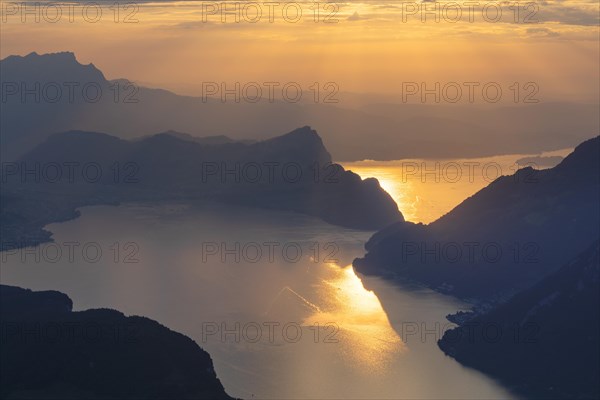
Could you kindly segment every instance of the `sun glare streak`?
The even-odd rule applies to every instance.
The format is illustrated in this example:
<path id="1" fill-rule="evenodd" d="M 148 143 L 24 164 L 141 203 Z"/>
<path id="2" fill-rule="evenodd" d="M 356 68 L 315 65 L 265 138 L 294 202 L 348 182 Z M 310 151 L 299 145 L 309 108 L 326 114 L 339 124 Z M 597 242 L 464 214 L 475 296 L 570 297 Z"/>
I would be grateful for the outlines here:
<path id="1" fill-rule="evenodd" d="M 321 307 L 321 311 L 313 313 L 303 322 L 307 325 L 324 324 L 333 320 L 339 328 L 341 338 L 352 343 L 351 352 L 348 356 L 357 362 L 366 364 L 375 369 L 381 368 L 396 355 L 406 349 L 400 337 L 391 325 L 387 315 L 375 293 L 364 288 L 363 284 L 351 265 L 342 268 L 336 265 L 324 264 L 330 271 L 331 276 L 324 281 L 322 298 L 326 300 L 327 304 Z"/>

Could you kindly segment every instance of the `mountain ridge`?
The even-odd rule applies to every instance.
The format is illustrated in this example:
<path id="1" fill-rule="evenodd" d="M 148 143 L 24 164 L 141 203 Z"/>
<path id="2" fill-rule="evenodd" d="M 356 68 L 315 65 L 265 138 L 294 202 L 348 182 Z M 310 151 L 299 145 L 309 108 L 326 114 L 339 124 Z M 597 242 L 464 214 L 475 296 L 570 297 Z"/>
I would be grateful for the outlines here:
<path id="1" fill-rule="evenodd" d="M 534 283 L 545 275 L 557 269 L 581 251 L 589 238 L 597 237 L 600 218 L 598 207 L 600 200 L 600 156 L 600 137 L 595 137 L 582 143 L 556 167 L 544 170 L 524 168 L 509 176 L 502 176 L 429 225 L 398 222 L 374 234 L 366 245 L 367 254 L 353 263 L 360 273 L 389 275 L 401 279 L 415 280 L 431 288 L 466 299 L 475 298 L 488 301 L 504 299 Z M 451 245 L 462 251 L 462 257 L 456 261 L 443 256 L 441 248 Z M 487 260 L 482 250 L 487 244 L 501 251 L 499 260 Z M 467 260 L 467 248 L 470 243 L 480 250 Z"/>
<path id="2" fill-rule="evenodd" d="M 599 242 L 597 238 L 589 247 L 564 266 L 532 287 L 516 295 L 510 300 L 487 313 L 473 317 L 457 327 L 446 332 L 438 343 L 440 348 L 448 355 L 467 366 L 476 368 L 497 378 L 529 398 L 552 399 L 566 399 L 597 398 L 600 394 L 596 379 L 600 373 L 600 364 L 598 359 L 600 330 L 598 316 L 600 312 Z M 483 331 L 492 326 L 495 332 L 502 332 L 497 339 L 489 340 Z"/>
<path id="3" fill-rule="evenodd" d="M 49 134 L 62 131 L 77 130 L 108 132 L 124 138 L 137 137 L 171 129 L 197 136 L 226 135 L 235 140 L 268 138 L 304 125 L 309 125 L 324 133 L 323 140 L 336 161 L 356 161 L 365 159 L 394 160 L 413 157 L 426 158 L 457 158 L 491 156 L 501 154 L 527 154 L 572 147 L 579 141 L 600 131 L 597 104 L 547 103 L 492 108 L 480 108 L 473 106 L 448 106 L 433 104 L 396 104 L 374 107 L 359 107 L 340 99 L 339 103 L 291 103 L 276 99 L 272 102 L 266 100 L 251 104 L 247 102 L 222 102 L 219 98 L 184 96 L 162 89 L 153 89 L 136 85 L 134 79 L 107 80 L 94 64 L 82 65 L 71 52 L 46 55 L 10 56 L 0 61 L 2 84 L 17 84 L 6 89 L 3 101 L 4 117 L 0 122 L 3 160 L 12 161 L 38 144 Z M 62 87 L 63 93 L 58 101 L 43 98 L 35 103 L 29 94 L 23 102 L 19 84 L 32 85 L 36 82 Z M 90 101 L 82 92 L 82 86 L 90 82 L 104 94 L 98 100 Z M 76 101 L 69 103 L 67 81 L 79 84 L 75 91 Z"/>
<path id="4" fill-rule="evenodd" d="M 147 318 L 135 316 L 127 317 L 121 312 L 110 309 L 93 309 L 74 312 L 72 300 L 65 294 L 57 291 L 33 291 L 12 286 L 0 285 L 0 317 L 3 327 L 0 359 L 2 370 L 0 392 L 3 398 L 66 398 L 147 399 L 177 398 L 230 399 L 216 375 L 210 355 L 188 337 Z"/>
<path id="5" fill-rule="evenodd" d="M 51 135 L 43 142 L 14 162 L 2 166 L 3 183 L 1 195 L 3 202 L 1 230 L 5 247 L 34 245 L 50 239 L 50 234 L 42 229 L 45 225 L 78 216 L 76 209 L 85 205 L 118 204 L 124 202 L 184 201 L 193 202 L 207 201 L 269 209 L 297 212 L 317 217 L 330 224 L 363 230 L 375 230 L 403 217 L 390 195 L 373 179 L 363 180 L 357 175 L 332 162 L 330 155 L 316 131 L 305 126 L 280 137 L 249 143 L 239 142 L 207 144 L 162 134 L 135 140 L 126 140 L 104 133 L 80 131 L 70 131 Z"/>

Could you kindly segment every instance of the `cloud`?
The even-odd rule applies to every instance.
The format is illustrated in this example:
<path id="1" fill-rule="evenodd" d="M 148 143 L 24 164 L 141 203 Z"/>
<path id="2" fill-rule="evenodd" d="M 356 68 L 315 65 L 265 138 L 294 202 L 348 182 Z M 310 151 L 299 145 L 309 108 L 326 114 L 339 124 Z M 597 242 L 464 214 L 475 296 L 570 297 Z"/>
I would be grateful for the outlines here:
<path id="1" fill-rule="evenodd" d="M 600 19 L 597 8 L 581 6 L 576 7 L 572 6 L 566 6 L 562 4 L 554 2 L 547 2 L 537 13 L 537 19 L 541 22 L 556 22 L 567 25 L 586 26 L 596 26 L 600 23 Z"/>
<path id="2" fill-rule="evenodd" d="M 542 27 L 538 28 L 530 28 L 526 30 L 527 34 L 534 37 L 556 37 L 560 36 L 560 34 L 548 28 L 545 28 Z"/>

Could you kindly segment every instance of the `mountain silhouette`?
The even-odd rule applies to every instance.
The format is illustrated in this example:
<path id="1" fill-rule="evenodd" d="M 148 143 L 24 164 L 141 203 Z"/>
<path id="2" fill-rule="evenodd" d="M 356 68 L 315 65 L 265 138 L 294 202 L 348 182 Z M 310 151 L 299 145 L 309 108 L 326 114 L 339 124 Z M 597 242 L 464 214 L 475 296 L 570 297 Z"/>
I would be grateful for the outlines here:
<path id="1" fill-rule="evenodd" d="M 375 230 L 403 218 L 392 198 L 383 190 L 376 179 L 363 179 L 333 162 L 318 133 L 307 126 L 282 136 L 256 142 L 223 141 L 215 144 L 167 133 L 159 134 L 137 140 L 126 140 L 103 133 L 74 131 L 51 135 L 47 140 L 4 168 L 2 192 L 2 228 L 3 242 L 35 244 L 49 239 L 49 233 L 41 230 L 45 224 L 72 218 L 77 215 L 75 209 L 84 205 L 109 204 L 130 201 L 208 201 L 297 212 L 315 216 L 332 224 L 366 230 Z M 86 174 L 86 167 L 94 167 Z M 69 170 L 68 165 L 76 166 Z"/>
<path id="2" fill-rule="evenodd" d="M 600 274 L 599 241 L 595 243 L 556 272 L 547 277 L 533 287 L 517 295 L 509 301 L 488 313 L 476 317 L 445 333 L 439 344 L 442 350 L 463 364 L 486 372 L 529 398 L 552 399 L 568 399 L 599 398 L 600 392 L 596 379 L 600 375 L 599 351 L 600 332 L 598 315 L 600 311 Z"/>
<path id="3" fill-rule="evenodd" d="M 0 285 L 0 316 L 2 328 L 0 391 L 2 398 L 49 398 L 162 399 L 167 398 L 190 399 L 230 399 L 216 375 L 210 355 L 188 337 L 173 331 L 148 318 L 136 316 L 127 317 L 118 311 L 107 309 L 96 309 L 74 312 L 72 300 L 65 294 L 54 291 L 35 292 L 17 287 Z"/>
<path id="4" fill-rule="evenodd" d="M 502 176 L 429 225 L 398 222 L 373 235 L 366 245 L 367 253 L 365 257 L 354 261 L 355 268 L 362 273 L 387 275 L 398 279 L 416 281 L 437 290 L 465 298 L 474 298 L 492 301 L 501 301 L 530 286 L 557 269 L 585 249 L 599 234 L 600 136 L 582 143 L 558 165 L 548 170 L 521 169 L 511 176 Z"/>
<path id="5" fill-rule="evenodd" d="M 109 80 L 92 64 L 80 64 L 73 53 L 33 54 L 23 56 L 10 56 L 0 61 L 0 79 L 3 91 L 3 117 L 0 123 L 0 140 L 3 161 L 13 161 L 54 133 L 72 130 L 107 132 L 126 139 L 172 130 L 200 137 L 225 135 L 235 140 L 257 139 L 262 140 L 307 124 L 326 134 L 323 138 L 336 161 L 372 160 L 396 160 L 406 158 L 444 158 L 477 157 L 501 154 L 530 153 L 571 147 L 600 130 L 598 104 L 555 103 L 543 102 L 538 104 L 491 107 L 478 107 L 473 105 L 403 104 L 386 104 L 374 97 L 368 105 L 356 105 L 340 96 L 338 103 L 314 102 L 312 94 L 306 87 L 302 103 L 291 103 L 276 99 L 271 102 L 266 97 L 257 103 L 221 101 L 220 97 L 210 98 L 183 96 L 165 90 L 143 87 L 124 79 Z M 56 87 L 61 89 L 62 95 L 55 96 Z M 32 94 L 28 90 L 38 94 L 39 100 Z M 32 90 L 37 83 L 40 90 Z M 74 97 L 70 102 L 70 89 Z M 101 96 L 95 94 L 99 89 Z"/>

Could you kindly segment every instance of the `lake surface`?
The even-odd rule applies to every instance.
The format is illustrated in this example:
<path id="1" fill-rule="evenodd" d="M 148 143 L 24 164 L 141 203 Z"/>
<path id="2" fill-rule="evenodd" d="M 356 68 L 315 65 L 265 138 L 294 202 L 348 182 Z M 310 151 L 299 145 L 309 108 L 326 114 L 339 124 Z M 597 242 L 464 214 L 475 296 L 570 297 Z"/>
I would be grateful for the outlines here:
<path id="1" fill-rule="evenodd" d="M 378 278 L 357 276 L 350 266 L 353 259 L 364 254 L 363 245 L 372 233 L 339 228 L 300 214 L 211 205 L 164 204 L 160 205 L 127 204 L 117 207 L 102 206 L 82 208 L 82 217 L 65 223 L 52 224 L 47 227 L 54 235 L 55 243 L 9 253 L 2 253 L 1 283 L 39 290 L 59 290 L 72 297 L 76 310 L 105 307 L 118 309 L 127 315 L 144 315 L 189 336 L 212 355 L 217 373 L 229 395 L 242 398 L 315 399 L 365 398 L 448 399 L 452 398 L 497 399 L 512 398 L 508 392 L 492 380 L 473 370 L 465 368 L 441 352 L 435 344 L 444 329 L 451 327 L 444 315 L 469 307 L 457 300 L 428 291 L 394 286 Z"/>

